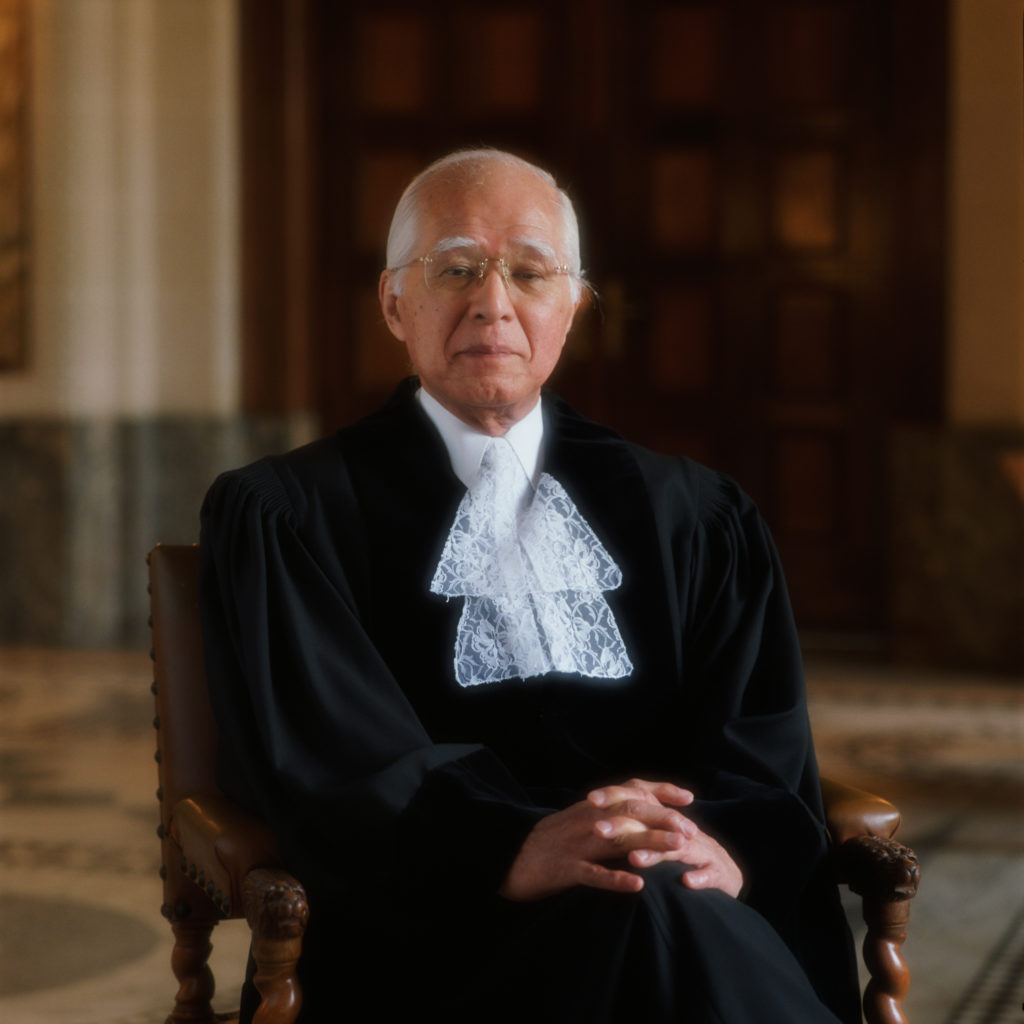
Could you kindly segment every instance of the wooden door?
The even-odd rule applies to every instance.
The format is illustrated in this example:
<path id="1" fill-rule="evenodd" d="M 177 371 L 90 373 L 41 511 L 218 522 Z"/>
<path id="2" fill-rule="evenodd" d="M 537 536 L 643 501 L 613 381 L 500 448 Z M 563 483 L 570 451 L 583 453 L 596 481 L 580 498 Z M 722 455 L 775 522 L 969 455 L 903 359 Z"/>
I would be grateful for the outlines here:
<path id="1" fill-rule="evenodd" d="M 688 454 L 735 475 L 759 502 L 779 542 L 800 624 L 830 631 L 885 629 L 885 438 L 894 416 L 929 417 L 941 402 L 941 176 L 921 174 L 929 158 L 941 163 L 945 18 L 926 0 L 667 0 L 464 3 L 302 1 L 303 91 L 292 98 L 308 112 L 306 175 L 296 187 L 308 200 L 308 316 L 298 319 L 314 336 L 309 384 L 326 428 L 377 407 L 407 370 L 403 347 L 386 332 L 376 303 L 376 284 L 389 217 L 404 183 L 431 159 L 459 146 L 507 147 L 550 168 L 575 197 L 583 228 L 584 259 L 602 300 L 577 326 L 554 384 L 580 410 L 655 448 Z"/>
<path id="2" fill-rule="evenodd" d="M 572 163 L 572 138 L 565 134 L 572 98 L 565 86 L 570 77 L 559 59 L 573 35 L 573 6 L 539 2 L 434 4 L 362 2 L 339 4 L 326 0 L 316 5 L 322 77 L 323 168 L 328 186 L 324 191 L 323 296 L 325 313 L 321 407 L 326 423 L 335 425 L 378 406 L 408 369 L 403 346 L 392 338 L 381 320 L 376 283 L 384 259 L 383 248 L 394 205 L 408 180 L 434 158 L 461 146 L 498 145 L 552 167 L 558 173 Z"/>
<path id="3" fill-rule="evenodd" d="M 616 105 L 617 166 L 607 210 L 613 211 L 600 274 L 608 296 L 606 341 L 606 418 L 657 449 L 686 452 L 734 475 L 758 500 L 782 552 L 799 619 L 803 626 L 879 628 L 884 612 L 886 410 L 878 392 L 887 332 L 888 211 L 884 164 L 889 65 L 883 5 L 862 2 L 634 3 L 613 32 L 623 42 Z"/>

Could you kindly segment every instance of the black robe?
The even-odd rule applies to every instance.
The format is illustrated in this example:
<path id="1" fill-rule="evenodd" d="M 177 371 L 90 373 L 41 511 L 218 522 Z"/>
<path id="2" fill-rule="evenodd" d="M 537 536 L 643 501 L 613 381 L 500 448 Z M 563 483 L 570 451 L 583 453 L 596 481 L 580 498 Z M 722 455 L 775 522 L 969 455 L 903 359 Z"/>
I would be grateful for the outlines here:
<path id="1" fill-rule="evenodd" d="M 599 972 L 608 1021 L 726 1020 L 741 1024 L 722 1009 L 684 1017 L 664 1010 L 674 997 L 663 993 L 638 1017 L 636 993 L 608 979 L 619 969 L 599 962 L 609 943 L 594 939 L 603 920 L 620 936 L 638 900 L 589 890 L 529 905 L 509 905 L 494 894 L 533 823 L 599 785 L 637 777 L 674 781 L 698 793 L 689 814 L 733 854 L 745 874 L 742 902 L 681 887 L 678 864 L 649 873 L 651 895 L 662 876 L 687 908 L 724 907 L 734 935 L 755 934 L 757 949 L 788 946 L 824 1000 L 844 1022 L 859 1020 L 848 930 L 823 862 L 826 841 L 797 640 L 775 548 L 753 504 L 730 480 L 685 459 L 653 454 L 578 416 L 552 395 L 545 396 L 544 469 L 562 484 L 624 574 L 621 588 L 605 593 L 635 668 L 625 680 L 592 680 L 561 674 L 462 688 L 454 679 L 454 643 L 462 602 L 432 595 L 428 588 L 465 488 L 452 473 L 443 443 L 405 384 L 385 410 L 310 446 L 220 476 L 206 497 L 202 534 L 202 610 L 211 696 L 221 732 L 220 771 L 224 790 L 270 823 L 311 898 L 311 920 L 302 965 L 308 1020 L 333 1020 L 332 999 L 362 1019 L 396 1020 L 431 1004 L 445 1009 L 449 1019 L 515 1019 L 523 1006 L 559 1007 L 534 1019 L 597 1021 L 604 1009 L 573 1010 L 572 989 Z M 753 977 L 740 954 L 715 956 L 692 923 L 675 959 L 707 958 L 697 974 L 722 973 L 718 986 Z M 612 956 L 634 979 L 659 959 L 649 948 Z M 790 969 L 778 960 L 766 975 Z"/>

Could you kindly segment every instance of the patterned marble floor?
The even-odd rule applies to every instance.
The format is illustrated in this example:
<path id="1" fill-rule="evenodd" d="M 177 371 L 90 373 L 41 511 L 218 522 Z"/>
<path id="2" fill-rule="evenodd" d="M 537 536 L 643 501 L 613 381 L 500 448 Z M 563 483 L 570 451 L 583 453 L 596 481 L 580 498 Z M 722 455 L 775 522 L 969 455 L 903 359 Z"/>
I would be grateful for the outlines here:
<path id="1" fill-rule="evenodd" d="M 140 653 L 0 650 L 0 1022 L 12 1024 L 161 1024 L 173 1000 L 169 930 L 160 915 L 150 667 Z M 812 714 L 823 771 L 889 795 L 901 805 L 905 823 L 901 836 L 922 858 L 923 878 L 905 950 L 914 978 L 906 1006 L 911 1024 L 1024 1024 L 1024 690 L 1006 680 L 925 674 L 816 661 L 809 669 Z M 215 933 L 214 970 L 220 980 L 219 1009 L 237 1005 L 237 979 L 247 946 L 244 926 L 230 921 Z"/>

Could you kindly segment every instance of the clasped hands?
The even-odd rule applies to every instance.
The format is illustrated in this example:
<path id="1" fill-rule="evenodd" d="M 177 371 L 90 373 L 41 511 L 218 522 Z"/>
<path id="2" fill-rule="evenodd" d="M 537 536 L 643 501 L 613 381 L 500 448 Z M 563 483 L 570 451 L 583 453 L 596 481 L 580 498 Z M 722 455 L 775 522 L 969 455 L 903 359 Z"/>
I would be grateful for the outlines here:
<path id="1" fill-rule="evenodd" d="M 528 834 L 498 893 L 511 901 L 539 900 L 578 885 L 625 893 L 639 892 L 645 883 L 641 874 L 607 866 L 605 862 L 626 858 L 634 868 L 646 868 L 667 860 L 687 865 L 680 882 L 692 889 L 719 889 L 735 897 L 743 886 L 742 872 L 725 849 L 676 809 L 693 803 L 693 793 L 670 783 L 633 779 L 623 784 L 603 787 L 589 792 L 587 799 L 541 819 Z"/>

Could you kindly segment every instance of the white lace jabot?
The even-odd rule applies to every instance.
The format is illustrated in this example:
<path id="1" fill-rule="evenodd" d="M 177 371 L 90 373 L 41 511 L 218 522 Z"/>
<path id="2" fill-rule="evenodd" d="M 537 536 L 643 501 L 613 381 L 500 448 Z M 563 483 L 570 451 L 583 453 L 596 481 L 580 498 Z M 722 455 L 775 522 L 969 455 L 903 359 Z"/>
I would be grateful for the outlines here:
<path id="1" fill-rule="evenodd" d="M 521 453 L 507 439 L 482 437 L 479 471 L 461 502 L 430 587 L 434 594 L 465 599 L 457 633 L 454 660 L 456 678 L 463 687 L 561 671 L 593 678 L 616 679 L 629 675 L 633 669 L 613 615 L 602 592 L 620 587 L 622 574 L 560 483 L 549 474 L 541 472 L 535 492 L 527 478 Z"/>

